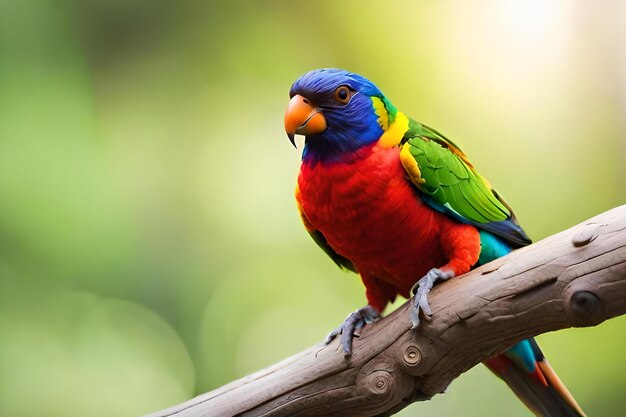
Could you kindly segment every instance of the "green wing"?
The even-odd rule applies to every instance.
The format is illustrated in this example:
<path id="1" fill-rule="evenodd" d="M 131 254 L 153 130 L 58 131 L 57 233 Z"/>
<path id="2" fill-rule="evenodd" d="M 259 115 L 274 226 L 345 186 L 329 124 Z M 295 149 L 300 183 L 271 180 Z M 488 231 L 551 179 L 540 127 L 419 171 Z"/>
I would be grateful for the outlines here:
<path id="1" fill-rule="evenodd" d="M 402 163 L 414 184 L 420 191 L 425 202 L 433 208 L 461 222 L 469 223 L 502 237 L 515 246 L 528 245 L 531 241 L 521 228 L 509 206 L 482 176 L 478 173 L 458 146 L 433 129 L 411 120 L 408 131 L 404 134 L 401 156 Z"/>

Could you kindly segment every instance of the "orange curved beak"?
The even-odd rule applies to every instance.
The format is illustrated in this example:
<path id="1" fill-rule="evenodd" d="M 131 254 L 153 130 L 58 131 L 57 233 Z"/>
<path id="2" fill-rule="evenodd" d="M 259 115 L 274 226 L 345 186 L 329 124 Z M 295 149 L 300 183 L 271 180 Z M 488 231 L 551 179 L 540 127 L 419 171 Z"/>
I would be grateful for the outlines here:
<path id="1" fill-rule="evenodd" d="M 291 142 L 295 146 L 294 134 L 307 135 L 312 135 L 321 133 L 326 130 L 327 124 L 324 116 L 321 111 L 312 105 L 307 99 L 300 95 L 295 95 L 291 100 L 286 111 L 284 119 L 285 129 Z"/>

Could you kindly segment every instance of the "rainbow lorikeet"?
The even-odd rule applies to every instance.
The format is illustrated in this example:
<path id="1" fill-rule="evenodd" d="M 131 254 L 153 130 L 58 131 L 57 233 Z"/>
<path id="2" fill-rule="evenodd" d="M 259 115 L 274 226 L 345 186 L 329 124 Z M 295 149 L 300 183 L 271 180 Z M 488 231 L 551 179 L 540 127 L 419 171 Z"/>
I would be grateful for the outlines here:
<path id="1" fill-rule="evenodd" d="M 289 105 L 285 115 L 285 128 L 292 143 L 296 133 L 306 137 L 296 191 L 296 198 L 304 225 L 315 241 L 338 266 L 358 273 L 365 286 L 368 305 L 353 312 L 327 339 L 327 344 L 339 334 L 346 357 L 351 354 L 353 332 L 378 319 L 385 306 L 399 295 L 409 298 L 413 290 L 411 319 L 414 328 L 419 325 L 420 310 L 427 317 L 431 314 L 427 295 L 435 282 L 464 274 L 474 267 L 504 255 L 514 249 L 531 243 L 508 204 L 477 171 L 457 145 L 438 132 L 406 116 L 371 82 L 362 76 L 338 69 L 318 69 L 303 75 L 291 87 Z M 537 416 L 585 416 L 582 410 L 548 364 L 533 338 L 519 343 L 506 352 L 486 361 L 486 365 L 504 380 Z"/>

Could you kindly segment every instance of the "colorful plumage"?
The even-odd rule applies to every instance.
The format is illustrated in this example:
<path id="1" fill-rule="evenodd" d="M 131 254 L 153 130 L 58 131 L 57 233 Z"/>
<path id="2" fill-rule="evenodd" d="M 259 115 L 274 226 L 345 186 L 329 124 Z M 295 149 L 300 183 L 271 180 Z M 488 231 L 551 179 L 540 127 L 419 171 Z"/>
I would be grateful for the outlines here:
<path id="1" fill-rule="evenodd" d="M 340 335 L 345 355 L 350 356 L 353 331 L 379 318 L 386 305 L 400 295 L 408 298 L 415 291 L 411 316 L 413 327 L 419 326 L 419 314 L 430 315 L 428 293 L 435 282 L 463 274 L 478 265 L 504 255 L 513 249 L 531 243 L 507 203 L 476 170 L 458 146 L 436 131 L 405 116 L 368 79 L 336 68 L 310 71 L 295 82 L 290 91 L 291 100 L 285 116 L 285 128 L 294 146 L 294 134 L 306 135 L 296 195 L 298 205 L 304 225 L 317 244 L 341 267 L 359 273 L 366 289 L 367 305 L 351 314 L 346 321 L 329 335 L 327 342 Z M 584 416 L 583 412 L 547 363 L 533 338 L 521 342 L 506 352 L 485 362 L 488 367 L 505 381 L 537 416 Z"/>

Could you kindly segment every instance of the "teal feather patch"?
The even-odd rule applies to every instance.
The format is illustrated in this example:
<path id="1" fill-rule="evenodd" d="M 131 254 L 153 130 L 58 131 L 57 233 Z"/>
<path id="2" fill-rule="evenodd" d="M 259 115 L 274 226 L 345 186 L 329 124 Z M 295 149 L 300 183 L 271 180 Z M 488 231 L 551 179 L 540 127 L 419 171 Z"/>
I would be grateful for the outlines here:
<path id="1" fill-rule="evenodd" d="M 529 340 L 523 340 L 505 352 L 504 355 L 506 356 L 522 369 L 523 369 L 529 373 L 533 373 L 535 371 L 536 361 L 531 344 L 530 344 Z"/>
<path id="2" fill-rule="evenodd" d="M 504 256 L 511 252 L 512 248 L 502 239 L 484 230 L 480 230 L 481 251 L 477 265 L 482 265 L 500 257 Z"/>

